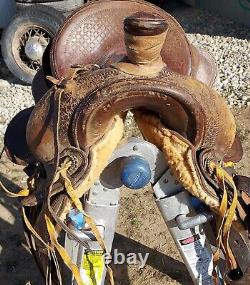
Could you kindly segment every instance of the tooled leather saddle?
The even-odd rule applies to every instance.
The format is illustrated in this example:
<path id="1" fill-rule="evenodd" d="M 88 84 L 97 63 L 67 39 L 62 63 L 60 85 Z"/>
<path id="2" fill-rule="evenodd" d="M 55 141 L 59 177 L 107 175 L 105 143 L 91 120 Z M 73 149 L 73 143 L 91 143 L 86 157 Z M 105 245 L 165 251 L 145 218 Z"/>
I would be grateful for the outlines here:
<path id="1" fill-rule="evenodd" d="M 12 161 L 26 166 L 26 172 L 31 176 L 39 172 L 36 184 L 29 196 L 24 198 L 22 202 L 32 226 L 45 242 L 49 242 L 44 215 L 51 215 L 63 230 L 69 231 L 63 220 L 72 204 L 60 179 L 55 180 L 55 175 L 62 162 L 67 159 L 71 162 L 68 173 L 78 199 L 86 195 L 89 189 L 106 165 L 110 156 L 122 138 L 124 127 L 123 123 L 127 110 L 132 111 L 139 128 L 145 139 L 155 144 L 164 152 L 167 162 L 178 181 L 193 195 L 201 200 L 217 215 L 221 215 L 220 207 L 226 190 L 228 197 L 228 211 L 232 209 L 238 195 L 237 210 L 235 205 L 231 223 L 230 240 L 231 245 L 236 237 L 239 242 L 232 249 L 226 248 L 225 253 L 229 260 L 229 270 L 241 269 L 243 277 L 234 284 L 246 284 L 250 279 L 250 254 L 242 256 L 242 247 L 248 254 L 250 245 L 248 237 L 249 178 L 233 174 L 233 177 L 224 170 L 228 162 L 238 162 L 242 156 L 242 147 L 236 132 L 236 127 L 234 119 L 224 100 L 211 88 L 216 75 L 215 64 L 212 57 L 204 51 L 198 49 L 189 43 L 182 28 L 169 14 L 157 7 L 142 1 L 100 1 L 87 4 L 73 13 L 65 22 L 44 55 L 42 68 L 35 77 L 32 88 L 36 104 L 31 108 L 20 112 L 10 123 L 5 136 L 5 150 Z M 47 272 L 49 262 L 46 250 L 37 239 L 38 249 L 33 251 L 43 273 Z M 32 234 L 26 228 L 31 245 Z M 54 284 L 58 284 L 57 276 L 53 276 Z M 235 193 L 234 184 L 239 188 Z M 218 168 L 223 175 L 218 175 Z M 235 283 L 228 278 L 228 283 Z"/>

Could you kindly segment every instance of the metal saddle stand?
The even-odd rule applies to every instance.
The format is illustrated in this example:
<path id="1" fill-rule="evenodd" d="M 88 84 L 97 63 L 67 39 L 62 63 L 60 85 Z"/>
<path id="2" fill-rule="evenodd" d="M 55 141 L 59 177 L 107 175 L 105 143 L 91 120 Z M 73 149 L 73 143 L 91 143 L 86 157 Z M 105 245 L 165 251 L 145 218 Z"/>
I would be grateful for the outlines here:
<path id="1" fill-rule="evenodd" d="M 162 152 L 154 145 L 141 139 L 131 138 L 128 142 L 120 146 L 113 154 L 108 165 L 104 170 L 101 176 L 90 190 L 89 196 L 85 207 L 86 213 L 93 217 L 106 243 L 108 251 L 111 252 L 119 208 L 120 191 L 126 182 L 128 188 L 135 189 L 143 187 L 149 182 L 152 186 L 154 193 L 156 203 L 171 234 L 190 274 L 194 284 L 213 284 L 212 273 L 213 267 L 211 246 L 207 238 L 202 225 L 213 218 L 212 214 L 203 208 L 203 204 L 193 197 L 186 191 L 182 187 L 174 178 L 171 174 L 168 166 Z M 76 212 L 71 215 L 71 228 L 77 236 L 87 242 L 92 250 L 92 255 L 100 256 L 104 263 L 104 257 L 98 252 L 102 252 L 100 246 L 88 228 L 85 228 L 83 219 L 78 217 L 79 213 Z M 84 247 L 66 235 L 65 246 L 73 261 L 79 268 L 83 268 L 84 256 L 89 254 Z M 91 284 L 90 272 L 82 269 L 81 274 L 82 280 L 88 282 L 85 284 Z M 97 277 L 100 273 L 100 262 L 97 256 L 93 265 L 93 272 Z M 96 279 L 98 285 L 103 285 L 105 280 L 106 271 L 105 266 L 101 267 L 102 273 L 100 280 Z M 71 279 L 72 284 L 77 284 Z"/>

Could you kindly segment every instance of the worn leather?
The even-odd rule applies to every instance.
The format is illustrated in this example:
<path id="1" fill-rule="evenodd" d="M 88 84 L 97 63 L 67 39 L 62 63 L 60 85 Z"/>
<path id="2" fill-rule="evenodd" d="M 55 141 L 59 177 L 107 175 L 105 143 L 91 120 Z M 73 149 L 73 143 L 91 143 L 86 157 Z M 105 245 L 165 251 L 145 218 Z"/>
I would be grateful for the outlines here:
<path id="1" fill-rule="evenodd" d="M 16 164 L 25 165 L 29 162 L 31 163 L 35 160 L 27 145 L 26 136 L 26 129 L 29 118 L 32 111 L 33 107 L 22 110 L 16 115 L 11 121 L 8 126 L 5 133 L 4 140 L 4 145 L 5 151 L 9 159 Z"/>
<path id="2" fill-rule="evenodd" d="M 43 62 L 42 67 L 35 78 L 32 85 L 32 93 L 36 100 L 42 97 L 51 86 L 44 75 L 52 75 L 58 78 L 64 77 L 71 66 L 77 64 L 85 65 L 83 64 L 95 63 L 104 67 L 121 60 L 126 54 L 126 49 L 123 39 L 123 19 L 134 11 L 150 11 L 165 18 L 168 24 L 169 29 L 162 53 L 164 61 L 168 65 L 170 69 L 178 73 L 191 76 L 211 86 L 214 82 L 217 72 L 217 68 L 214 59 L 207 51 L 199 49 L 190 44 L 187 39 L 183 30 L 174 18 L 158 7 L 146 2 L 140 1 L 105 1 L 105 4 L 99 3 L 88 3 L 84 5 L 68 17 L 53 41 L 53 45 L 48 45 L 43 56 Z M 72 40 L 76 44 L 72 47 L 67 44 Z M 36 80 L 39 80 L 41 88 L 37 88 Z"/>
<path id="3" fill-rule="evenodd" d="M 86 194 L 107 163 L 109 158 L 122 137 L 124 116 L 128 110 L 134 112 L 137 123 L 144 137 L 165 151 L 167 162 L 178 179 L 189 192 L 200 199 L 216 212 L 219 206 L 222 190 L 207 169 L 207 161 L 212 160 L 218 162 L 238 154 L 236 146 L 235 150 L 236 126 L 233 116 L 224 99 L 209 86 L 194 78 L 205 72 L 202 77 L 207 83 L 211 82 L 211 77 L 205 71 L 207 64 L 200 65 L 203 57 L 195 56 L 196 49 L 190 57 L 191 49 L 181 29 L 167 13 L 160 17 L 162 11 L 144 3 L 135 1 L 128 4 L 127 1 L 104 1 L 85 6 L 87 11 L 80 9 L 71 16 L 58 34 L 51 50 L 51 70 L 58 78 L 51 79 L 55 84 L 37 102 L 29 117 L 24 119 L 29 121 L 24 128 L 26 135 L 25 141 L 32 158 L 20 157 L 27 162 L 34 161 L 42 164 L 47 175 L 39 180 L 40 184 L 32 195 L 22 202 L 24 206 L 32 206 L 29 218 L 34 215 L 34 226 L 47 241 L 46 232 L 38 225 L 44 225 L 43 213 L 50 213 L 66 232 L 64 222 L 54 217 L 58 214 L 58 207 L 64 210 L 59 214 L 64 220 L 71 203 L 62 204 L 61 193 L 64 193 L 64 188 L 60 182 L 52 183 L 48 190 L 41 181 L 46 182 L 63 159 L 67 158 L 73 163 L 67 172 L 75 189 L 76 196 L 80 198 Z M 77 63 L 79 67 L 69 68 L 69 56 L 62 47 L 68 48 L 74 46 L 74 36 L 69 40 L 69 32 L 73 31 L 72 27 L 82 27 L 79 21 L 81 15 L 83 24 L 89 23 L 83 16 L 86 11 L 95 12 L 94 21 L 102 21 L 97 16 L 102 14 L 104 2 L 107 6 L 108 15 L 112 11 L 111 2 L 117 10 L 117 4 L 124 6 L 124 11 L 134 11 L 135 7 L 157 11 L 157 16 L 146 13 L 126 17 L 124 39 L 120 45 L 120 36 L 117 32 L 117 42 L 112 42 L 113 31 L 100 36 L 100 44 L 93 44 L 97 49 L 92 48 L 83 60 L 93 60 L 92 65 L 79 66 L 81 55 L 73 47 L 76 57 L 71 56 L 71 63 Z M 47 255 L 38 257 L 43 260 L 41 268 L 46 271 Z M 77 36 L 76 48 L 83 44 Z M 122 11 L 122 18 L 118 13 L 117 19 L 122 22 L 124 16 Z M 36 204 L 42 207 L 40 212 L 36 212 Z M 100 46 L 106 50 L 102 56 Z M 97 65 L 102 58 L 102 67 Z M 56 204 L 50 206 L 50 200 Z M 126 4 L 131 10 L 126 10 Z M 185 52 L 190 53 L 186 58 Z M 244 237 L 245 244 L 249 245 Z"/>
<path id="4" fill-rule="evenodd" d="M 158 25 L 153 21 L 148 20 L 145 13 L 143 19 L 147 23 L 143 28 L 143 32 L 134 28 L 132 34 L 125 24 L 125 40 L 127 52 L 127 57 L 107 68 L 99 68 L 92 66 L 89 70 L 81 69 L 76 70 L 72 78 L 60 82 L 53 88 L 39 101 L 31 115 L 27 128 L 27 142 L 31 151 L 38 160 L 48 164 L 55 156 L 54 143 L 53 112 L 53 97 L 59 89 L 62 93 L 61 114 L 59 129 L 60 149 L 66 149 L 72 147 L 78 147 L 88 155 L 92 146 L 102 138 L 110 127 L 115 116 L 129 110 L 138 110 L 142 108 L 155 114 L 160 118 L 158 124 L 162 124 L 175 138 L 175 134 L 179 136 L 179 140 L 188 145 L 190 153 L 188 168 L 196 169 L 197 174 L 196 178 L 199 190 L 195 189 L 191 192 L 210 206 L 216 208 L 219 204 L 219 197 L 205 184 L 201 169 L 204 165 L 199 165 L 199 153 L 205 149 L 209 150 L 210 157 L 217 161 L 224 159 L 234 142 L 236 133 L 236 126 L 232 115 L 224 100 L 213 90 L 199 81 L 195 80 L 190 77 L 171 72 L 160 56 L 161 49 L 168 31 L 168 25 L 164 25 L 164 19 L 156 21 Z M 139 124 L 145 137 L 149 139 L 145 132 L 150 131 L 150 120 L 142 121 L 142 115 Z M 133 15 L 133 21 L 142 17 L 142 13 Z M 209 194 L 215 196 L 208 201 Z M 154 143 L 154 131 L 151 136 Z M 206 189 L 201 196 L 202 188 Z M 91 165 L 89 158 L 88 169 Z M 156 30 L 156 34 L 150 34 Z"/>
<path id="5" fill-rule="evenodd" d="M 65 76 L 70 66 L 77 64 L 82 64 L 82 65 L 95 63 L 103 67 L 108 66 L 112 63 L 119 61 L 126 55 L 126 47 L 124 41 L 123 20 L 128 16 L 137 12 L 147 12 L 156 15 L 166 20 L 169 29 L 161 53 L 163 60 L 172 71 L 185 75 L 190 75 L 207 84 L 213 84 L 217 71 L 214 59 L 204 51 L 200 51 L 188 42 L 184 31 L 175 19 L 165 11 L 158 7 L 150 3 L 138 0 L 126 1 L 115 1 L 105 0 L 90 2 L 84 5 L 67 18 L 64 24 L 60 29 L 54 39 L 50 53 L 50 62 L 53 75 L 57 78 L 61 78 Z"/>

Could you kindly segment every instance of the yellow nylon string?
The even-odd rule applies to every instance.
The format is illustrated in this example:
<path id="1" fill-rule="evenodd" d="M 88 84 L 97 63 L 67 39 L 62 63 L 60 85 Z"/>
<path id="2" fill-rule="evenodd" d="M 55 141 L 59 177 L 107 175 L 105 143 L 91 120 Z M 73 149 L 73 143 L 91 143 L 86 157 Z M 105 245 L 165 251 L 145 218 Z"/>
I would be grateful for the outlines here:
<path id="1" fill-rule="evenodd" d="M 33 236 L 35 237 L 47 248 L 48 252 L 48 256 L 50 256 L 50 253 L 52 249 L 47 244 L 37 232 L 31 224 L 29 220 L 26 215 L 24 206 L 23 208 L 22 206 L 22 212 L 23 220 L 25 225 Z M 12 198 L 22 197 L 26 197 L 30 194 L 30 190 L 25 188 L 16 193 L 11 192 L 3 185 L 1 181 L 0 180 L 0 185 L 7 195 Z M 27 184 L 32 188 L 34 187 L 35 179 L 36 178 L 32 176 L 27 180 Z"/>
<path id="2" fill-rule="evenodd" d="M 112 269 L 107 265 L 106 264 L 107 271 L 109 276 L 110 284 L 113 285 L 115 284 L 114 280 L 113 273 Z"/>
<path id="3" fill-rule="evenodd" d="M 57 240 L 55 228 L 54 226 L 47 215 L 45 215 L 45 218 L 48 232 L 50 237 L 51 243 L 52 246 L 56 246 L 55 247 L 63 260 L 63 261 L 67 267 L 71 270 L 78 285 L 84 285 L 83 281 L 81 279 L 80 273 L 78 268 L 72 261 L 66 250 L 59 244 Z"/>
<path id="4" fill-rule="evenodd" d="M 223 227 L 225 220 L 227 214 L 228 196 L 225 186 L 224 179 L 224 175 L 222 175 L 223 191 L 223 195 L 221 203 L 219 210 L 218 225 L 217 232 L 218 230 L 218 238 L 219 246 L 221 245 L 223 232 Z M 219 177 L 221 176 L 221 174 L 218 167 L 216 166 L 215 165 L 216 169 L 216 176 Z"/>
<path id="5" fill-rule="evenodd" d="M 232 167 L 234 167 L 235 163 L 234 165 L 234 162 L 225 162 L 227 163 L 223 163 L 223 167 L 227 168 Z"/>
<path id="6" fill-rule="evenodd" d="M 220 252 L 220 248 L 222 240 L 223 225 L 225 218 L 227 210 L 227 193 L 228 192 L 224 191 L 222 200 L 219 211 L 219 215 L 217 225 L 217 229 L 218 235 L 216 239 L 218 248 L 214 254 L 214 255 L 213 259 L 215 263 L 216 262 L 219 260 Z"/>
<path id="7" fill-rule="evenodd" d="M 26 226 L 33 235 L 34 236 L 49 250 L 50 250 L 50 248 L 44 241 L 31 224 L 26 215 L 24 207 L 22 207 L 22 214 L 24 222 Z M 1 181 L 0 180 L 0 185 L 7 195 L 12 198 L 22 197 L 26 197 L 30 194 L 30 190 L 26 188 L 20 190 L 19 192 L 15 193 L 11 192 L 3 185 Z M 35 178 L 31 177 L 26 181 L 32 183 L 33 183 L 34 179 Z"/>
<path id="8" fill-rule="evenodd" d="M 226 220 L 224 224 L 223 233 L 223 244 L 225 244 L 226 254 L 228 257 L 228 259 L 227 259 L 229 263 L 228 265 L 230 269 L 236 269 L 237 267 L 237 263 L 234 256 L 229 244 L 229 237 L 230 231 L 235 213 L 237 205 L 238 200 L 238 196 L 237 190 L 235 185 L 233 183 L 233 188 L 234 192 L 233 199 L 229 209 L 228 212 Z"/>

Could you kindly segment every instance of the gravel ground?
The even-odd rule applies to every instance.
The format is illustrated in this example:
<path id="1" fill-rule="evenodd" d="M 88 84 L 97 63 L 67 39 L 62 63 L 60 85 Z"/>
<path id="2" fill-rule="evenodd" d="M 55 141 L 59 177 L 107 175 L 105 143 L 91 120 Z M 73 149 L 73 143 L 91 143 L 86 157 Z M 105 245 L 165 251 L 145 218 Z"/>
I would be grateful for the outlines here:
<path id="1" fill-rule="evenodd" d="M 204 48 L 210 52 L 215 58 L 218 65 L 219 72 L 215 87 L 227 100 L 230 106 L 235 106 L 240 107 L 250 105 L 250 70 L 249 66 L 250 58 L 250 45 L 249 41 L 250 35 L 249 28 L 242 26 L 220 16 L 215 16 L 203 11 L 175 4 L 174 9 L 170 9 L 171 14 L 179 21 L 188 35 L 189 40 L 196 45 Z M 9 72 L 3 62 L 2 58 L 0 58 L 0 135 L 4 134 L 7 125 L 11 118 L 19 111 L 33 104 L 33 99 L 31 95 L 31 87 L 24 85 L 13 77 Z"/>
<path id="2" fill-rule="evenodd" d="M 222 94 L 227 100 L 229 105 L 240 107 L 250 105 L 250 31 L 249 27 L 237 24 L 231 20 L 200 10 L 180 5 L 170 12 L 178 21 L 186 32 L 190 42 L 199 47 L 203 48 L 211 53 L 215 59 L 218 66 L 218 74 L 214 88 Z"/>
<path id="3" fill-rule="evenodd" d="M 33 98 L 31 94 L 31 86 L 25 85 L 21 82 L 12 76 L 4 64 L 2 58 L 0 58 L 0 136 L 4 134 L 7 126 L 12 117 L 21 110 L 22 110 L 33 105 Z"/>

